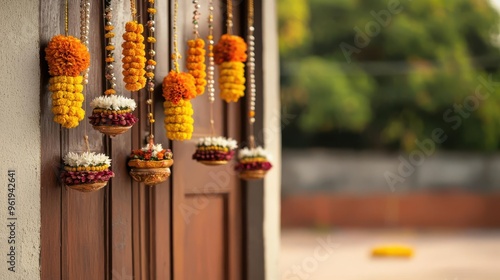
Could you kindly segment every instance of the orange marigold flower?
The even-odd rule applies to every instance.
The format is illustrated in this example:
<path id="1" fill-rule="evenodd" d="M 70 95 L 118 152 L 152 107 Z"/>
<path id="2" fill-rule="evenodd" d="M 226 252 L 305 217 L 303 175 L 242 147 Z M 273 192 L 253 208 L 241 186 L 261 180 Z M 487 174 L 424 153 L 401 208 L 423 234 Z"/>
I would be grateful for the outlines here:
<path id="1" fill-rule="evenodd" d="M 214 50 L 215 58 L 215 64 L 221 64 L 224 62 L 232 61 L 245 62 L 247 59 L 247 55 L 246 53 L 247 49 L 247 45 L 244 40 L 240 37 L 235 35 L 223 34 L 219 42 L 215 46 Z"/>
<path id="2" fill-rule="evenodd" d="M 70 36 L 57 35 L 52 38 L 45 50 L 46 54 L 45 60 L 47 60 L 49 67 L 49 74 L 53 76 L 77 76 L 84 70 L 90 66 L 90 54 L 88 51 L 86 46 L 77 38 Z"/>
<path id="3" fill-rule="evenodd" d="M 162 86 L 163 90 L 163 95 L 167 101 L 177 104 L 182 100 L 190 100 L 196 96 L 196 91 L 195 80 L 193 76 L 188 73 L 183 72 L 179 73 L 173 70 L 164 78 Z"/>

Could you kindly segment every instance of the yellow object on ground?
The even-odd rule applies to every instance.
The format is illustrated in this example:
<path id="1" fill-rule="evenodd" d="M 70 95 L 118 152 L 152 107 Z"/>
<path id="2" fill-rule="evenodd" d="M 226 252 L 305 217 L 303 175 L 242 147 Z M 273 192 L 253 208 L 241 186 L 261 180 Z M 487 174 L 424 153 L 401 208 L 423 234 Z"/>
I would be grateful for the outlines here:
<path id="1" fill-rule="evenodd" d="M 379 246 L 372 249 L 372 256 L 375 257 L 404 257 L 409 258 L 413 256 L 414 252 L 413 248 L 408 246 L 400 245 L 386 245 L 382 246 Z"/>

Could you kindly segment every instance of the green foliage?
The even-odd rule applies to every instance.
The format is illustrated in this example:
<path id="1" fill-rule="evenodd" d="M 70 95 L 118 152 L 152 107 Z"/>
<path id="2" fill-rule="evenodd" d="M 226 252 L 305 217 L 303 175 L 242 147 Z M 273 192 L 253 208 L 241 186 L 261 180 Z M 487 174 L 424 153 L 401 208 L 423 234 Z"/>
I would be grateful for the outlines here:
<path id="1" fill-rule="evenodd" d="M 284 135 L 291 133 L 301 133 L 305 136 L 299 139 L 284 138 L 284 145 L 302 146 L 326 143 L 318 138 L 330 137 L 329 146 L 334 146 L 338 143 L 362 143 L 356 147 L 411 150 L 415 147 L 415 140 L 430 137 L 433 129 L 443 128 L 449 137 L 441 146 L 450 149 L 486 150 L 498 149 L 500 141 L 500 61 L 499 38 L 500 16 L 487 0 L 422 0 L 416 1 L 398 0 L 306 0 L 294 1 L 278 0 L 280 31 L 286 30 L 280 36 L 283 105 L 301 114 L 293 124 L 285 128 Z M 486 98 L 480 100 L 476 93 L 479 86 Z M 490 74 L 492 82 L 487 85 L 483 82 Z M 303 141 L 296 144 L 290 141 Z"/>

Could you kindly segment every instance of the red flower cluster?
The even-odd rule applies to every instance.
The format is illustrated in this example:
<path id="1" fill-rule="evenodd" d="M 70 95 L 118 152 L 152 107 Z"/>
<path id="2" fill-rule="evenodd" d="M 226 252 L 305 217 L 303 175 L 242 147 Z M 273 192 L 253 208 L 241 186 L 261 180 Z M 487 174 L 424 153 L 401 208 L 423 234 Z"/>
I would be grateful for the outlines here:
<path id="1" fill-rule="evenodd" d="M 103 171 L 63 171 L 61 174 L 61 178 L 64 184 L 69 186 L 83 184 L 90 184 L 100 182 L 106 182 L 115 175 L 114 172 L 108 169 Z"/>
<path id="2" fill-rule="evenodd" d="M 147 160 L 157 160 L 155 161 L 163 160 L 167 160 L 172 159 L 173 155 L 170 149 L 164 149 L 156 154 L 156 156 L 153 155 L 153 150 L 151 149 L 145 151 L 141 149 L 137 149 L 139 150 L 133 150 L 131 154 L 130 159 L 136 159 L 149 161 Z"/>
<path id="3" fill-rule="evenodd" d="M 236 171 L 255 170 L 262 170 L 266 171 L 271 169 L 272 168 L 272 164 L 269 162 L 263 162 L 253 161 L 255 162 L 238 163 L 235 168 Z"/>

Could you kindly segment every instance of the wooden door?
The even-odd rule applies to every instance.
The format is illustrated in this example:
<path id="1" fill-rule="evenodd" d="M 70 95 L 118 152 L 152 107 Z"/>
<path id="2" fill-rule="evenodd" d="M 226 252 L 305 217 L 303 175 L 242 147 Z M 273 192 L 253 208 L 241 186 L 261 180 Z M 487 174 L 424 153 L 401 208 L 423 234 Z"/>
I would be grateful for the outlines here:
<path id="1" fill-rule="evenodd" d="M 147 121 L 146 95 L 127 92 L 119 81 L 117 92 L 136 100 L 138 107 L 134 113 L 141 119 L 130 131 L 111 140 L 87 126 L 92 151 L 106 153 L 112 157 L 112 168 L 116 175 L 104 189 L 93 193 L 83 193 L 66 189 L 58 180 L 61 158 L 67 151 L 83 151 L 84 120 L 78 129 L 65 130 L 52 121 L 50 97 L 47 87 L 49 77 L 43 50 L 52 36 L 64 33 L 64 0 L 40 0 L 41 86 L 42 168 L 41 278 L 45 280 L 101 279 L 138 280 L 197 280 L 201 279 L 214 280 L 264 279 L 248 275 L 263 275 L 262 204 L 261 189 L 258 184 L 246 189 L 233 170 L 233 164 L 216 167 L 205 166 L 191 160 L 197 138 L 210 135 L 207 94 L 193 100 L 195 124 L 193 140 L 173 143 L 166 139 L 163 124 L 161 81 L 170 69 L 170 23 L 173 11 L 173 1 L 157 1 L 157 58 L 155 102 L 155 140 L 174 151 L 174 162 L 171 179 L 152 188 L 134 182 L 129 176 L 126 161 L 131 150 L 143 146 L 149 130 Z M 86 104 L 103 92 L 102 52 L 104 35 L 102 29 L 103 3 L 91 2 L 90 50 L 92 58 L 89 84 L 87 88 Z M 244 102 L 227 105 L 218 99 L 215 106 L 216 134 L 232 137 L 240 141 L 245 133 L 242 118 Z M 115 58 L 119 59 L 121 51 L 120 44 L 125 22 L 129 20 L 129 1 L 113 1 L 116 45 Z M 191 34 L 192 1 L 179 1 L 179 35 L 182 51 Z M 79 36 L 79 0 L 69 0 L 70 35 Z M 244 6 L 240 0 L 235 10 L 235 30 L 240 30 L 239 14 Z M 220 14 L 225 7 L 220 1 L 215 2 L 218 23 L 224 22 Z M 146 1 L 137 1 L 139 15 L 145 16 Z M 117 80 L 122 80 L 119 63 L 115 64 Z M 222 33 L 222 23 L 216 27 L 216 38 Z M 202 7 L 206 8 L 206 1 L 201 1 Z"/>

